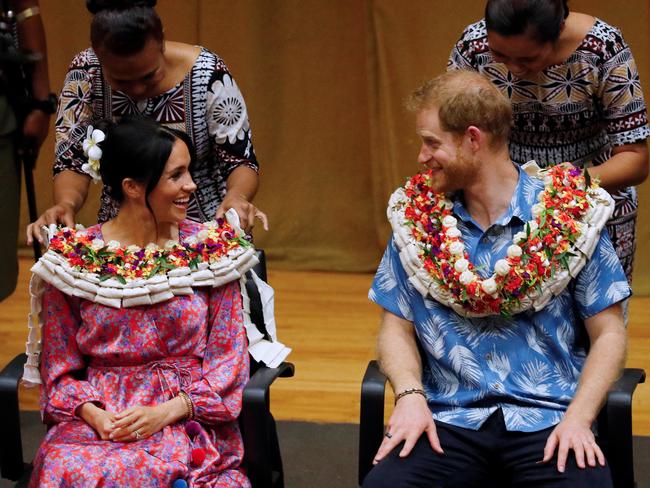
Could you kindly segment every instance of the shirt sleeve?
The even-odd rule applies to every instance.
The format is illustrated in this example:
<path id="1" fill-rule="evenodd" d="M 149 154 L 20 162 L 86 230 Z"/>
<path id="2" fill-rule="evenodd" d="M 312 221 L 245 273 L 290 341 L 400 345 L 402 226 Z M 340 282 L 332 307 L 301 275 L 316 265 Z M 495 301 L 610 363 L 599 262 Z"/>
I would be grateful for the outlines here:
<path id="1" fill-rule="evenodd" d="M 249 378 L 249 358 L 247 350 L 247 341 L 243 321 L 239 282 L 234 282 L 210 291 L 209 318 L 209 335 L 202 366 L 202 378 L 194 382 L 185 390 L 193 402 L 196 420 L 209 425 L 236 420 L 241 410 L 243 390 Z"/>
<path id="2" fill-rule="evenodd" d="M 79 378 L 84 378 L 83 372 L 87 366 L 83 356 L 78 347 L 76 337 L 81 321 L 79 311 L 79 299 L 68 296 L 49 284 L 43 294 L 43 306 L 42 348 L 40 370 L 43 382 L 40 399 L 43 418 L 46 423 L 57 423 L 74 419 L 77 408 L 87 402 L 92 402 L 103 408 L 105 403 L 99 392 L 88 382 Z"/>
<path id="3" fill-rule="evenodd" d="M 583 320 L 593 316 L 613 305 L 626 299 L 631 296 L 631 290 L 608 233 L 603 229 L 598 243 L 591 257 L 586 263 L 576 279 L 574 297 L 579 315 Z"/>
<path id="4" fill-rule="evenodd" d="M 644 142 L 650 134 L 646 104 L 643 95 L 636 63 L 629 47 L 618 30 L 611 28 L 611 37 L 605 45 L 604 61 L 600 70 L 601 81 L 598 93 L 608 136 L 613 146 Z"/>
<path id="5" fill-rule="evenodd" d="M 208 85 L 207 102 L 207 122 L 209 134 L 220 165 L 219 170 L 225 180 L 235 168 L 243 165 L 259 172 L 259 165 L 253 147 L 247 108 L 243 96 L 234 79 L 221 59 L 218 59 Z"/>
<path id="6" fill-rule="evenodd" d="M 82 142 L 86 135 L 87 127 L 100 118 L 101 114 L 95 114 L 94 92 L 101 89 L 100 85 L 95 86 L 94 80 L 101 76 L 100 65 L 92 60 L 88 50 L 77 55 L 70 64 L 59 99 L 55 125 L 55 160 L 53 168 L 54 175 L 66 170 L 70 170 L 82 174 L 86 174 L 82 169 L 82 165 L 87 161 L 83 153 Z"/>
<path id="7" fill-rule="evenodd" d="M 399 252 L 393 238 L 391 238 L 380 263 L 368 295 L 369 299 L 388 311 L 399 317 L 412 322 L 414 319 L 414 315 L 412 307 L 413 293 L 414 289 L 408 282 L 408 278 L 399 258 Z"/>

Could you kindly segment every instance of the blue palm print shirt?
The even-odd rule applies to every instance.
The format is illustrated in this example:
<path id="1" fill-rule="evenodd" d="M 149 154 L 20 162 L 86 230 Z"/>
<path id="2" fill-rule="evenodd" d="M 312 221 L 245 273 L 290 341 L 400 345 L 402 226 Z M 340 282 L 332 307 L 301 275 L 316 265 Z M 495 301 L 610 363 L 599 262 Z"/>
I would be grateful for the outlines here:
<path id="1" fill-rule="evenodd" d="M 587 353 L 588 337 L 582 321 L 629 297 L 631 292 L 607 232 L 603 231 L 595 251 L 577 277 L 543 309 L 537 312 L 531 310 L 506 318 L 499 316 L 476 318 L 461 317 L 451 309 L 430 298 L 425 298 L 411 285 L 399 259 L 399 252 L 393 240 L 389 242 L 369 292 L 369 298 L 388 311 L 413 323 L 423 352 L 423 382 L 429 407 L 435 420 L 470 429 L 478 429 L 492 413 L 501 407 L 507 430 L 529 432 L 542 430 L 559 423 L 575 393 Z M 459 197 L 454 200 L 454 213 L 471 261 L 479 268 L 478 273 L 484 277 L 492 274 L 495 262 L 504 257 L 515 233 L 523 230 L 525 222 L 532 219 L 531 208 L 543 186 L 543 182 L 519 170 L 519 180 L 508 210 L 492 225 L 483 231 L 472 218 Z"/>

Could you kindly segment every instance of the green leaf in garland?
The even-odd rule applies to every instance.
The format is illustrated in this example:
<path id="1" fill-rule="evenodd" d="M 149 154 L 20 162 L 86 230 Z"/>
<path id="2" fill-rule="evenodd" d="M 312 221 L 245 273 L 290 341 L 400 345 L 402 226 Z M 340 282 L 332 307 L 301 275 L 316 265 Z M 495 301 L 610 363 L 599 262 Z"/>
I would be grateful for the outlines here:
<path id="1" fill-rule="evenodd" d="M 125 285 L 126 283 L 126 279 L 121 275 L 115 275 L 115 277 L 121 284 Z"/>
<path id="2" fill-rule="evenodd" d="M 563 267 L 568 270 L 569 268 L 569 264 L 568 260 L 567 253 L 563 253 L 563 254 L 559 256 L 559 260 Z"/>
<path id="3" fill-rule="evenodd" d="M 198 269 L 198 258 L 193 258 L 188 262 L 190 269 L 194 270 Z"/>
<path id="4" fill-rule="evenodd" d="M 156 275 L 160 269 L 160 265 L 159 264 L 155 266 L 147 277 L 148 278 L 150 278 Z"/>
<path id="5" fill-rule="evenodd" d="M 102 282 L 106 281 L 114 276 L 115 275 L 109 274 L 103 274 L 105 275 L 101 275 L 99 279 L 100 279 L 100 282 Z"/>
<path id="6" fill-rule="evenodd" d="M 592 183 L 591 177 L 587 169 L 588 168 L 583 168 L 583 176 L 584 174 L 586 188 L 590 188 Z"/>
<path id="7" fill-rule="evenodd" d="M 249 248 L 252 247 L 252 244 L 248 241 L 245 239 L 241 237 L 237 237 L 236 241 L 243 247 L 245 248 Z"/>

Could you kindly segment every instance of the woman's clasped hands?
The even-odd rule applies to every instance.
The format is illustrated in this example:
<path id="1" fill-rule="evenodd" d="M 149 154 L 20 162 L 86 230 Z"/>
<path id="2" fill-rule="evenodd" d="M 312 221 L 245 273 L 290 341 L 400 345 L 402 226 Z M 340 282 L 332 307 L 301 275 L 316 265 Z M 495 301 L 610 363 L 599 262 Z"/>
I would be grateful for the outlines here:
<path id="1" fill-rule="evenodd" d="M 176 422 L 184 417 L 186 413 L 186 407 L 184 402 L 180 397 L 176 397 L 171 400 L 154 406 L 134 406 L 117 413 L 107 411 L 90 402 L 86 403 L 79 407 L 78 412 L 79 416 L 94 429 L 102 440 L 108 440 L 116 442 L 128 442 L 137 441 L 152 436 L 167 426 Z"/>

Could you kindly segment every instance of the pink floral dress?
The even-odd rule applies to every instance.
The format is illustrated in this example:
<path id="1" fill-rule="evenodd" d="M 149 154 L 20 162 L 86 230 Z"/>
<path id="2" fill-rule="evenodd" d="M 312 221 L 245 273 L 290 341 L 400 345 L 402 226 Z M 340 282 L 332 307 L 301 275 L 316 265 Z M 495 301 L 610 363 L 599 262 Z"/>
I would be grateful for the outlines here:
<path id="1" fill-rule="evenodd" d="M 49 284 L 44 294 L 41 366 L 41 408 L 44 421 L 50 428 L 36 455 L 30 487 L 170 487 L 176 480 L 183 479 L 192 487 L 250 487 L 249 481 L 239 467 L 243 456 L 243 447 L 237 421 L 241 406 L 243 389 L 249 377 L 248 355 L 238 281 L 216 288 L 194 288 L 194 295 L 176 297 L 157 305 L 117 309 L 66 295 Z M 181 389 L 193 400 L 196 419 L 201 425 L 198 434 L 188 437 L 184 421 L 165 427 L 162 431 L 142 440 L 122 443 L 104 440 L 83 420 L 74 413 L 84 402 L 93 402 L 108 411 L 118 412 L 135 405 L 156 405 L 176 396 Z M 201 464 L 192 464 L 191 452 L 201 447 L 207 455 Z M 194 224 L 184 221 L 180 235 L 192 233 Z M 100 227 L 89 228 L 101 238 Z"/>

